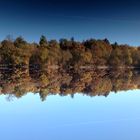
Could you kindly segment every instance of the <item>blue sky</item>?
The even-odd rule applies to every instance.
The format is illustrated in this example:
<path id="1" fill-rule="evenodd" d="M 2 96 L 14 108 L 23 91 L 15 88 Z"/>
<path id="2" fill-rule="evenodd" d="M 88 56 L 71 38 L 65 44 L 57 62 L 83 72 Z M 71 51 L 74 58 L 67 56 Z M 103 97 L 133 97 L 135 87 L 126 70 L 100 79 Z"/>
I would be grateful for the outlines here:
<path id="1" fill-rule="evenodd" d="M 7 97 L 1 95 L 0 98 L 1 102 L 0 103 L 1 107 L 0 112 L 0 120 L 1 140 L 23 140 L 28 139 L 39 140 L 37 139 L 46 140 L 59 140 L 57 139 L 66 140 L 78 139 L 83 140 L 91 140 L 95 139 L 100 140 L 104 139 L 107 140 L 125 140 L 139 140 L 140 138 L 139 132 L 140 126 L 140 108 L 139 110 L 140 101 L 139 103 L 140 97 L 139 90 L 132 91 L 130 90 L 128 91 L 122 91 L 116 94 L 111 92 L 107 98 L 103 97 L 105 96 L 91 98 L 91 97 L 78 94 L 75 95 L 73 100 L 69 95 L 62 97 L 58 95 L 52 95 L 48 96 L 46 102 L 41 102 L 39 95 L 33 95 L 33 93 L 29 93 L 25 96 L 19 99 L 14 98 L 13 101 L 9 102 L 5 99 Z"/>
<path id="2" fill-rule="evenodd" d="M 38 42 L 41 35 L 44 34 L 49 39 L 55 39 L 59 40 L 61 38 L 69 38 L 73 37 L 77 40 L 83 40 L 91 38 L 101 39 L 108 38 L 112 43 L 116 41 L 119 43 L 128 44 L 137 46 L 140 45 L 140 38 L 139 40 L 140 32 L 140 16 L 139 18 L 140 11 L 139 7 L 140 2 L 134 0 L 122 1 L 108 1 L 110 0 L 105 1 L 101 0 L 97 1 L 75 0 L 50 0 L 46 1 L 40 0 L 27 0 L 29 1 L 23 0 L 15 0 L 11 1 L 7 0 L 5 1 L 1 1 L 0 6 L 1 6 L 0 11 L 0 40 L 4 39 L 7 35 L 11 35 L 15 38 L 20 35 L 24 37 L 27 41 L 34 42 L 32 41 Z"/>

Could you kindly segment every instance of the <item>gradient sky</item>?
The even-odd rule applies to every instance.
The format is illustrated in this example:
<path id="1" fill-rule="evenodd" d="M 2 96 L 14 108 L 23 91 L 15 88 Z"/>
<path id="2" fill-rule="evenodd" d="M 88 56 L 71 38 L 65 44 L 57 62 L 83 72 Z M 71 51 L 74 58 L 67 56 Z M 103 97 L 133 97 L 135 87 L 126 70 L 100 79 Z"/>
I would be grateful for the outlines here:
<path id="1" fill-rule="evenodd" d="M 140 10 L 139 5 L 140 7 L 140 2 L 133 0 L 129 0 L 125 1 L 121 0 L 113 1 L 98 0 L 94 1 L 88 0 L 50 0 L 46 1 L 40 0 L 0 0 L 0 40 L 4 39 L 8 35 L 12 35 L 14 38 L 20 35 L 30 42 L 34 41 L 38 42 L 39 38 L 43 33 L 49 39 L 55 39 L 59 40 L 61 38 L 69 38 L 73 37 L 77 40 L 82 40 L 86 39 L 93 38 L 99 39 L 108 38 L 112 43 L 116 41 L 119 43 L 126 43 L 132 45 L 136 45 L 136 46 L 140 45 Z"/>
<path id="2" fill-rule="evenodd" d="M 0 95 L 0 135 L 1 140 L 59 140 L 97 140 L 140 140 L 140 103 L 140 90 L 130 91 L 123 91 L 118 94 L 112 93 L 106 98 L 102 96 L 92 97 L 76 94 L 73 99 L 69 96 L 64 96 L 64 97 L 56 95 L 54 96 L 52 95 L 48 96 L 46 102 L 41 102 L 39 96 L 29 93 L 25 96 L 19 99 L 13 98 L 13 101 L 9 102 L 5 99 L 7 97 Z"/>

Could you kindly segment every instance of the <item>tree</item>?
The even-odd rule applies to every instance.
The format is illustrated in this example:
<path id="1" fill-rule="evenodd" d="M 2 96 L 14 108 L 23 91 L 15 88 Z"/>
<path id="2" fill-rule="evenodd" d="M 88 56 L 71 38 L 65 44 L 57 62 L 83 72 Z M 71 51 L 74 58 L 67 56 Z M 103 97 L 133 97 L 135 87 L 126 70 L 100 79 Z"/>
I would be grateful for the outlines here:
<path id="1" fill-rule="evenodd" d="M 23 39 L 24 38 L 20 36 L 19 38 L 18 36 L 14 42 L 14 45 L 18 48 L 19 48 L 27 44 L 27 42 Z"/>
<path id="2" fill-rule="evenodd" d="M 49 46 L 50 48 L 55 47 L 56 48 L 60 48 L 59 44 L 56 40 L 52 40 L 50 41 L 49 42 Z"/>
<path id="3" fill-rule="evenodd" d="M 69 49 L 70 50 L 74 48 L 75 42 L 73 38 L 70 40 L 64 39 L 60 39 L 60 41 L 59 41 L 61 49 L 65 50 Z"/>
<path id="4" fill-rule="evenodd" d="M 47 47 L 48 46 L 48 42 L 45 36 L 43 34 L 40 38 L 39 45 L 42 47 Z"/>
<path id="5" fill-rule="evenodd" d="M 106 37 L 103 41 L 108 44 L 110 44 L 109 40 L 108 40 Z"/>
<path id="6" fill-rule="evenodd" d="M 13 64 L 13 60 L 14 62 L 13 58 L 15 55 L 15 51 L 16 49 L 13 43 L 14 42 L 12 42 L 8 40 L 5 40 L 1 42 L 0 54 L 2 58 L 3 63 L 9 64 Z"/>

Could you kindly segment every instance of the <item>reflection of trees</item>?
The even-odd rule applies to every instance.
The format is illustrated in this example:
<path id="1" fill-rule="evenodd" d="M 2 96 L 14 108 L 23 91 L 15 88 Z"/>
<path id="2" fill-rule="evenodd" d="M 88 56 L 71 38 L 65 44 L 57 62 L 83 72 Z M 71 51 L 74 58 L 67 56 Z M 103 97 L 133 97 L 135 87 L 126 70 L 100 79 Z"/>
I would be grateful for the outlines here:
<path id="1" fill-rule="evenodd" d="M 1 94 L 5 94 L 10 95 L 9 97 L 15 96 L 15 97 L 19 98 L 25 95 L 29 92 L 35 93 L 39 93 L 41 100 L 44 101 L 48 95 L 54 94 L 58 94 L 62 96 L 71 95 L 72 99 L 74 97 L 74 93 L 82 93 L 92 97 L 93 96 L 98 96 L 102 95 L 103 96 L 107 96 L 111 91 L 115 91 L 115 92 L 123 90 L 135 89 L 139 89 L 140 87 L 140 73 L 138 70 L 122 69 L 111 70 L 107 69 L 97 69 L 93 70 L 89 69 L 78 69 L 80 70 L 70 69 L 55 68 L 51 67 L 44 71 L 33 70 L 33 69 L 29 71 L 28 69 L 16 69 L 13 71 L 8 71 L 4 70 L 0 72 L 0 90 Z"/>

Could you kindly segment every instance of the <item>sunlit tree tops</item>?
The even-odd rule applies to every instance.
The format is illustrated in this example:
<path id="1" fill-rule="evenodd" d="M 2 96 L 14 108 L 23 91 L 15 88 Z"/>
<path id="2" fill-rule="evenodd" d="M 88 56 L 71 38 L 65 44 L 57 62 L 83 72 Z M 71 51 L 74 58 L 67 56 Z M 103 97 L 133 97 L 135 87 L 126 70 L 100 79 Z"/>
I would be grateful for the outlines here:
<path id="1" fill-rule="evenodd" d="M 59 41 L 55 40 L 47 40 L 47 39 L 43 34 L 40 38 L 40 39 L 39 43 L 30 43 L 25 40 L 21 36 L 16 38 L 15 40 L 10 37 L 8 37 L 0 43 L 0 63 L 4 63 L 6 59 L 6 63 L 11 63 L 14 65 L 25 64 L 29 64 L 35 62 L 41 63 L 39 64 L 42 65 L 66 65 L 64 64 L 71 65 L 77 67 L 86 65 L 97 66 L 109 66 L 113 67 L 124 66 L 135 66 L 139 67 L 140 65 L 140 47 L 132 47 L 128 45 L 120 45 L 116 42 L 112 44 L 106 38 L 102 40 L 91 39 L 80 42 L 75 40 L 73 37 L 70 39 L 60 39 Z M 29 60 L 32 58 L 32 61 Z M 33 60 L 34 57 L 34 62 Z"/>

